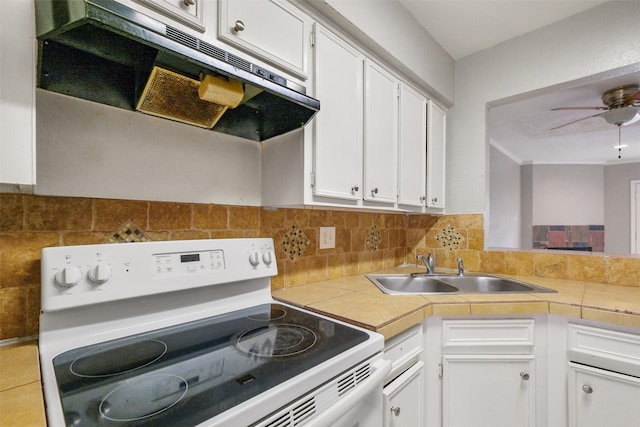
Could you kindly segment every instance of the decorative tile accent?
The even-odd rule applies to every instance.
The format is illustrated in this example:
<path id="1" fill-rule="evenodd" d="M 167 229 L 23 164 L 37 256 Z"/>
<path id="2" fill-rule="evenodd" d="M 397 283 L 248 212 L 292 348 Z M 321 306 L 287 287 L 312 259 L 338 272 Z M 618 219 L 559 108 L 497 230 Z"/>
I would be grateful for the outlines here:
<path id="1" fill-rule="evenodd" d="M 451 251 L 457 249 L 465 239 L 452 225 L 446 225 L 448 226 L 436 235 L 436 240 L 440 243 L 442 247 Z"/>
<path id="2" fill-rule="evenodd" d="M 143 232 L 132 222 L 127 222 L 120 227 L 114 234 L 105 241 L 105 243 L 122 243 L 139 242 L 143 242 L 152 240 Z"/>
<path id="3" fill-rule="evenodd" d="M 374 251 L 377 250 L 382 240 L 382 232 L 374 225 L 367 234 L 366 239 L 366 243 L 370 250 Z"/>
<path id="4" fill-rule="evenodd" d="M 302 255 L 310 243 L 309 240 L 302 230 L 296 225 L 294 224 L 289 231 L 285 234 L 283 239 L 282 246 L 283 250 L 292 262 L 293 261 Z"/>

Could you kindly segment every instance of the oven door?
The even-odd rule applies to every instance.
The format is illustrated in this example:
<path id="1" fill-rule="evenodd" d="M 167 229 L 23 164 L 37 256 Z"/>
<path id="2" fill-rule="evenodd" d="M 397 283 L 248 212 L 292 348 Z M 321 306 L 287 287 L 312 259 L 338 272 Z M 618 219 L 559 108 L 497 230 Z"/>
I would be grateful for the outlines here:
<path id="1" fill-rule="evenodd" d="M 382 427 L 383 423 L 383 383 L 384 379 L 391 369 L 391 361 L 384 359 L 380 359 L 374 363 L 372 375 L 362 387 L 356 389 L 338 402 L 314 418 L 304 426 L 315 427 Z"/>

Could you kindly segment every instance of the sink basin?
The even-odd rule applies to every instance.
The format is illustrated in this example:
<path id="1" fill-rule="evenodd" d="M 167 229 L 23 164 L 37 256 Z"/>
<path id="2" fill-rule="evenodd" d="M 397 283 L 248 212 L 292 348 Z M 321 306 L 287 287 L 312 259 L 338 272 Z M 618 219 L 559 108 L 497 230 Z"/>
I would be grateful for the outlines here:
<path id="1" fill-rule="evenodd" d="M 470 276 L 453 276 L 443 277 L 441 280 L 458 288 L 463 293 L 520 293 L 543 292 L 555 292 L 553 290 L 505 278 L 493 276 L 478 276 L 472 275 Z"/>
<path id="2" fill-rule="evenodd" d="M 424 294 L 443 293 L 458 292 L 458 288 L 442 281 L 437 278 L 438 276 L 403 275 L 366 275 L 375 285 L 385 293 L 390 294 Z"/>
<path id="3" fill-rule="evenodd" d="M 365 276 L 383 292 L 389 294 L 492 294 L 517 293 L 552 293 L 557 291 L 527 283 L 511 279 L 488 275 L 476 275 L 472 274 L 467 276 L 445 275 L 379 274 L 369 274 Z"/>

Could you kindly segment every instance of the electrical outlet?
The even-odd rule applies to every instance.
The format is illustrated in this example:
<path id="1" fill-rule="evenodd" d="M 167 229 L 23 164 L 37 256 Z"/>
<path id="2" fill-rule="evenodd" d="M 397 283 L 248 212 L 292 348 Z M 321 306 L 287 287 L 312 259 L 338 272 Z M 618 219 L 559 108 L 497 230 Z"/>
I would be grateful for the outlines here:
<path id="1" fill-rule="evenodd" d="M 320 234 L 319 249 L 326 249 L 335 248 L 335 227 L 320 227 Z"/>

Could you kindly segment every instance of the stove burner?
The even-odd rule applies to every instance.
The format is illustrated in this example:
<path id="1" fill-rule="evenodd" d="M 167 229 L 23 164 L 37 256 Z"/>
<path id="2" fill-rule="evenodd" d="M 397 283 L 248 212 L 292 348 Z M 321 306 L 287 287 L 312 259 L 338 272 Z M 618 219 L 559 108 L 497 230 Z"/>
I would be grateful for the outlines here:
<path id="1" fill-rule="evenodd" d="M 179 376 L 164 374 L 157 374 L 134 379 L 121 385 L 107 394 L 101 402 L 99 407 L 100 415 L 107 420 L 118 422 L 131 422 L 151 417 L 167 410 L 175 405 L 187 394 L 188 384 L 186 380 Z"/>
<path id="2" fill-rule="evenodd" d="M 167 346 L 164 342 L 156 340 L 147 340 L 143 341 L 137 341 L 106 350 L 102 347 L 88 351 L 73 361 L 69 368 L 71 373 L 79 377 L 93 378 L 115 376 L 144 367 L 153 363 L 162 357 L 167 352 Z"/>
<path id="3" fill-rule="evenodd" d="M 271 324 L 266 326 L 243 332 L 237 338 L 234 347 L 238 350 L 243 353 L 260 357 L 282 357 L 289 356 L 304 352 L 312 347 L 319 339 L 313 331 L 303 326 L 288 324 Z"/>
<path id="4" fill-rule="evenodd" d="M 247 315 L 247 318 L 254 320 L 261 321 L 266 321 L 277 320 L 285 317 L 287 313 L 284 309 L 276 307 L 271 307 L 270 312 L 263 312 L 251 314 Z"/>

